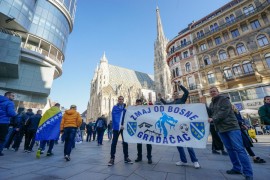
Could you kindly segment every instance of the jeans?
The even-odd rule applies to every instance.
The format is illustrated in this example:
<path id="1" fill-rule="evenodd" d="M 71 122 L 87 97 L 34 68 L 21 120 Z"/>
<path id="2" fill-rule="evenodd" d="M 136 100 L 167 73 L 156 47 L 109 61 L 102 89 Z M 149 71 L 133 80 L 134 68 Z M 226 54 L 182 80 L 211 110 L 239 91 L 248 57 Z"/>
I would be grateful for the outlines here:
<path id="1" fill-rule="evenodd" d="M 0 124 L 0 152 L 1 154 L 3 150 L 6 137 L 6 136 L 8 133 L 9 128 L 9 124 Z"/>
<path id="2" fill-rule="evenodd" d="M 73 127 L 68 127 L 64 128 L 65 139 L 64 150 L 64 155 L 66 155 L 70 156 L 73 145 L 74 147 L 75 142 L 75 138 L 77 130 L 77 128 Z"/>
<path id="3" fill-rule="evenodd" d="M 84 133 L 85 135 L 85 130 L 80 130 L 82 140 L 83 142 Z"/>
<path id="4" fill-rule="evenodd" d="M 34 147 L 35 140 L 36 130 L 28 130 L 25 137 L 25 143 L 24 150 L 27 150 L 32 151 L 33 145 Z"/>
<path id="5" fill-rule="evenodd" d="M 108 139 L 111 140 L 112 138 L 112 130 L 108 130 Z"/>
<path id="6" fill-rule="evenodd" d="M 52 153 L 52 150 L 54 146 L 55 140 L 44 140 L 40 141 L 40 144 L 39 149 L 42 151 L 46 150 L 45 149 L 46 144 L 49 143 L 49 148 L 47 152 L 48 153 Z"/>
<path id="7" fill-rule="evenodd" d="M 142 159 L 142 144 L 141 143 L 137 143 L 137 150 L 138 154 L 137 155 L 139 159 Z M 150 159 L 152 158 L 151 151 L 152 153 L 152 145 L 150 144 L 146 144 L 147 150 L 147 158 Z"/>
<path id="8" fill-rule="evenodd" d="M 243 145 L 242 137 L 241 135 L 241 131 L 239 130 L 233 130 L 231 131 L 220 133 L 219 134 L 227 150 L 231 161 L 233 165 L 233 167 L 232 169 L 239 172 L 243 171 L 243 175 L 252 177 L 253 175 L 251 164 L 247 154 Z"/>
<path id="9" fill-rule="evenodd" d="M 104 129 L 102 128 L 97 128 L 97 138 L 98 144 L 100 144 L 101 145 L 103 141 L 104 131 Z"/>
<path id="10" fill-rule="evenodd" d="M 87 136 L 86 141 L 88 141 L 86 142 L 91 141 L 92 135 L 92 131 L 87 131 Z"/>
<path id="11" fill-rule="evenodd" d="M 270 130 L 270 125 L 265 125 L 265 129 L 268 130 Z"/>
<path id="12" fill-rule="evenodd" d="M 9 148 L 12 142 L 12 141 L 14 138 L 16 132 L 15 128 L 11 127 L 9 127 L 8 132 L 7 136 L 6 134 L 5 143 L 3 145 L 4 148 Z"/>
<path id="13" fill-rule="evenodd" d="M 187 161 L 184 149 L 184 148 L 179 146 L 177 147 L 180 157 L 180 158 L 183 163 L 187 163 Z M 193 162 L 198 162 L 198 158 L 197 160 L 196 155 L 193 149 L 194 148 L 187 147 L 188 151 L 189 154 L 192 162 L 195 163 Z"/>
<path id="14" fill-rule="evenodd" d="M 117 131 L 119 130 L 113 130 L 113 138 L 111 146 L 111 159 L 115 159 L 116 148 L 118 140 L 119 134 L 121 134 L 123 142 L 122 145 L 123 143 L 123 147 L 124 159 L 127 159 L 128 157 L 128 143 L 124 142 L 123 134 L 123 130 Z"/>
<path id="15" fill-rule="evenodd" d="M 96 137 L 96 131 L 93 131 L 93 141 L 95 141 Z"/>

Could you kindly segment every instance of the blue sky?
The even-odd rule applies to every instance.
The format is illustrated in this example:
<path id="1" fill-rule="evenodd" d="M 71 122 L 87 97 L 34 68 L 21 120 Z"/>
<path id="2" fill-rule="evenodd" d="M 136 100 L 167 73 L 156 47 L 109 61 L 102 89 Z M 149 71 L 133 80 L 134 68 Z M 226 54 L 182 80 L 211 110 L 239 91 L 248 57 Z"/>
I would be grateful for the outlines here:
<path id="1" fill-rule="evenodd" d="M 95 68 L 105 50 L 110 65 L 111 64 L 124 67 L 151 74 L 154 73 L 153 65 L 154 61 L 154 42 L 157 34 L 156 25 L 156 7 L 158 2 L 164 31 L 166 36 L 169 40 L 173 38 L 190 23 L 194 20 L 198 20 L 230 1 L 228 0 L 135 0 L 78 0 L 76 17 L 73 31 L 69 38 L 66 53 L 66 58 L 63 67 L 63 75 L 54 81 L 50 97 L 54 101 L 61 103 L 61 105 L 67 108 L 72 104 L 78 105 L 78 111 L 82 113 L 87 107 L 87 103 L 90 97 L 90 82 L 93 76 Z"/>

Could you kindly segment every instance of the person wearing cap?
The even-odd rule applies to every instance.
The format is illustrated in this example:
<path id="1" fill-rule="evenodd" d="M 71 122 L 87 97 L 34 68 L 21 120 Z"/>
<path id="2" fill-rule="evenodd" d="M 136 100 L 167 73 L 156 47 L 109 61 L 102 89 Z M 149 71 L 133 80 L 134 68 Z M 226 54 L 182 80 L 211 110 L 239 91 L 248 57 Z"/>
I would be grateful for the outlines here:
<path id="1" fill-rule="evenodd" d="M 60 128 L 61 132 L 64 132 L 65 136 L 64 155 L 66 161 L 70 161 L 70 156 L 73 144 L 75 139 L 77 128 L 79 128 L 80 127 L 82 123 L 82 119 L 79 113 L 76 111 L 77 109 L 76 105 L 71 105 L 69 110 L 66 110 L 64 114 L 62 119 Z"/>
<path id="2" fill-rule="evenodd" d="M 137 160 L 136 158 L 135 162 L 139 162 L 142 161 L 142 145 L 141 143 L 137 143 Z M 151 156 L 152 149 L 152 145 L 150 144 L 146 144 L 147 150 L 147 154 L 148 164 L 152 164 L 152 154 Z M 141 99 L 137 99 L 136 102 L 136 106 L 142 105 L 142 101 Z"/>

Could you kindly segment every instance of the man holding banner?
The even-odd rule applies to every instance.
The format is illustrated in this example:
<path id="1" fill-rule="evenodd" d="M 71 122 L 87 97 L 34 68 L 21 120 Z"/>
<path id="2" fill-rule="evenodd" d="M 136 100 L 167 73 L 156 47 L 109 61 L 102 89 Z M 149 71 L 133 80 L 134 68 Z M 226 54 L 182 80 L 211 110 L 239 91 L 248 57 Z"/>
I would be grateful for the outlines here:
<path id="1" fill-rule="evenodd" d="M 124 141 L 123 132 L 124 126 L 123 126 L 126 109 L 125 110 L 126 104 L 124 104 L 124 98 L 123 96 L 119 96 L 117 105 L 114 106 L 112 110 L 112 114 L 113 132 L 113 138 L 111 146 L 111 158 L 109 162 L 108 161 L 108 166 L 110 166 L 114 165 L 114 161 L 115 157 L 117 143 L 119 135 L 121 134 L 122 138 L 123 149 L 124 155 L 124 159 L 125 163 L 132 164 L 134 163 L 129 159 L 128 152 L 128 143 Z"/>
<path id="2" fill-rule="evenodd" d="M 61 104 L 57 103 L 56 104 L 45 112 L 41 119 L 39 123 L 39 126 L 36 135 L 36 141 L 40 141 L 40 145 L 36 155 L 37 158 L 40 158 L 40 155 L 44 153 L 43 152 L 47 143 L 49 143 L 49 148 L 47 152 L 47 156 L 49 156 L 53 155 L 52 150 L 54 146 L 54 142 L 59 139 L 60 131 L 60 125 L 62 117 L 62 114 L 60 110 L 60 105 Z"/>
<path id="3" fill-rule="evenodd" d="M 209 91 L 211 98 L 212 96 L 212 101 L 209 107 L 213 116 L 207 120 L 214 123 L 215 127 L 218 132 L 220 137 L 226 148 L 233 166 L 231 170 L 226 171 L 227 174 L 242 174 L 242 171 L 245 176 L 246 180 L 250 180 L 253 179 L 253 173 L 251 165 L 243 144 L 240 128 L 237 119 L 235 115 L 228 97 L 220 95 L 216 86 L 212 86 Z"/>
<path id="4" fill-rule="evenodd" d="M 192 104 L 184 104 L 187 98 L 189 92 L 182 86 L 179 87 L 184 91 L 184 95 L 182 98 L 178 98 L 178 93 L 174 93 L 174 101 L 170 103 L 171 105 L 162 105 L 140 106 L 129 106 L 126 111 L 124 123 L 125 131 L 123 131 L 125 142 L 132 143 L 152 144 L 170 146 L 177 146 L 180 154 L 181 161 L 176 165 L 187 165 L 187 160 L 183 148 L 184 147 L 189 147 L 188 150 L 195 168 L 199 168 L 200 166 L 193 149 L 191 148 L 206 148 L 207 140 L 208 140 L 209 128 L 208 117 L 205 104 L 200 103 Z M 167 103 L 163 99 L 163 104 Z"/>
<path id="5" fill-rule="evenodd" d="M 176 90 L 173 94 L 174 101 L 170 102 L 166 102 L 163 98 L 162 100 L 161 94 L 158 94 L 159 97 L 161 102 L 164 104 L 185 104 L 189 94 L 188 90 L 183 86 L 180 83 L 176 82 L 175 82 L 178 86 L 184 93 L 182 97 L 183 98 L 179 98 L 179 94 Z M 177 162 L 176 165 L 178 166 L 182 166 L 187 165 L 187 161 L 185 153 L 184 148 L 180 146 L 177 146 L 178 151 L 180 156 L 181 161 Z M 200 164 L 198 162 L 198 158 L 197 160 L 196 155 L 192 147 L 187 147 L 189 155 L 190 155 L 191 160 L 194 164 L 194 166 L 196 169 L 200 168 Z"/>

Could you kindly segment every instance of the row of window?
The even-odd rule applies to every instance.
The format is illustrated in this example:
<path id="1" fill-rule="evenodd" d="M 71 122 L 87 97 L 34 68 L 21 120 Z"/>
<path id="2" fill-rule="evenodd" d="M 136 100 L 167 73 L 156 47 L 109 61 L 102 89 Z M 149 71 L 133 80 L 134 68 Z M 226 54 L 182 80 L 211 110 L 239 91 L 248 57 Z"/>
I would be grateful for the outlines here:
<path id="1" fill-rule="evenodd" d="M 252 29 L 256 29 L 260 27 L 261 27 L 261 26 L 258 20 L 253 20 L 255 21 L 250 22 L 250 24 L 252 28 Z M 232 38 L 236 38 L 241 35 L 240 34 L 238 29 L 234 29 L 230 31 L 231 35 Z M 221 36 L 218 36 L 214 38 L 215 45 L 219 45 L 223 43 Z M 230 39 L 228 34 L 229 33 L 225 32 L 224 31 L 223 36 L 224 41 L 228 41 L 226 40 Z M 200 50 L 203 51 L 207 49 L 207 47 L 205 43 L 204 43 L 200 45 Z M 208 40 L 208 46 L 211 47 L 213 46 L 213 44 L 212 40 Z M 241 26 L 245 28 L 245 32 L 247 28 L 248 29 L 249 28 L 245 25 L 246 26 Z"/>
<path id="2" fill-rule="evenodd" d="M 223 68 L 223 72 L 224 78 L 226 78 L 228 80 L 245 75 L 252 74 L 254 73 L 254 70 L 250 61 L 245 61 L 241 64 L 235 63 L 237 64 L 232 65 L 232 67 L 225 67 Z M 209 84 L 213 84 L 217 81 L 216 80 L 214 73 L 211 71 L 207 73 L 207 77 L 208 81 Z M 266 54 L 268 55 L 265 55 L 265 60 L 268 67 L 270 68 L 270 54 Z"/>
<path id="3" fill-rule="evenodd" d="M 180 71 L 178 67 L 176 67 L 176 68 L 172 70 L 172 74 L 173 78 L 180 76 Z M 191 72 L 192 68 L 191 67 L 191 63 L 189 62 L 188 61 L 185 65 L 185 71 L 187 72 Z"/>
<path id="4" fill-rule="evenodd" d="M 243 8 L 243 11 L 245 15 L 248 15 L 253 13 L 254 11 L 254 7 L 251 3 L 249 6 Z M 226 23 L 229 24 L 235 22 L 235 18 L 234 14 L 232 14 L 226 17 L 225 18 Z M 215 23 L 211 25 L 210 24 L 209 28 L 211 32 L 214 32 L 219 30 L 219 26 L 218 23 Z M 204 36 L 204 34 L 203 30 L 199 30 L 201 31 L 197 32 L 197 38 L 199 38 L 203 36 Z"/>
<path id="5" fill-rule="evenodd" d="M 244 61 L 242 65 L 238 64 L 238 63 L 233 65 L 232 67 L 227 67 L 223 68 L 223 72 L 224 78 L 226 78 L 228 80 L 232 79 L 236 77 L 242 76 L 244 75 L 253 74 L 254 72 L 252 65 L 250 61 Z M 214 84 L 216 81 L 216 79 L 214 74 L 211 70 L 209 73 L 208 71 L 207 77 L 209 84 Z"/>
<path id="6" fill-rule="evenodd" d="M 218 54 L 219 60 L 222 61 L 228 59 L 228 55 L 230 56 L 234 56 L 235 54 L 233 47 L 229 47 L 228 49 L 228 53 L 224 50 L 220 50 Z M 265 46 L 269 44 L 269 41 L 265 34 L 261 34 L 257 36 L 257 41 L 259 46 L 261 47 Z M 242 43 L 238 43 L 236 46 L 236 51 L 238 55 L 240 55 L 246 53 L 248 51 L 244 44 Z M 213 64 L 212 63 L 210 59 L 209 56 L 205 56 L 203 59 L 204 64 L 205 66 Z"/>

